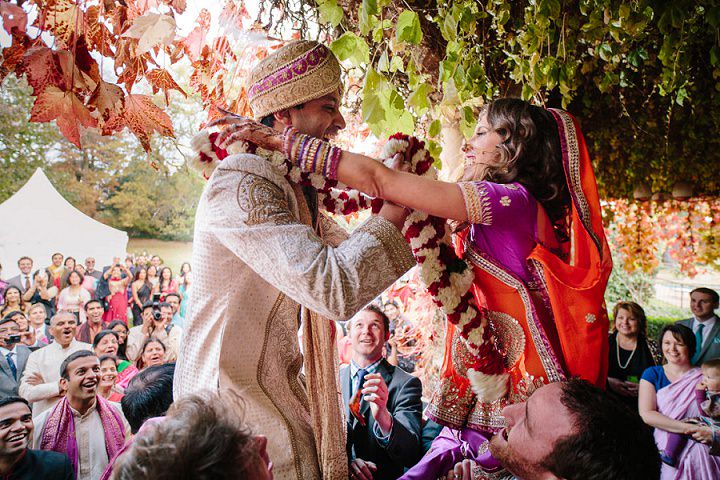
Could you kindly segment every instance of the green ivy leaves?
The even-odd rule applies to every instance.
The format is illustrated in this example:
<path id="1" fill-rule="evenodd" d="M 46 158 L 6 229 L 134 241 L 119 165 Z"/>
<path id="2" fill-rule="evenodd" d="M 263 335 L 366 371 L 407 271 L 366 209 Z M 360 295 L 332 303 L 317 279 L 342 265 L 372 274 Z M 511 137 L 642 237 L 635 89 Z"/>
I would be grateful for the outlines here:
<path id="1" fill-rule="evenodd" d="M 349 60 L 355 66 L 369 63 L 369 47 L 364 39 L 351 32 L 347 32 L 331 43 L 330 48 L 340 61 Z"/>

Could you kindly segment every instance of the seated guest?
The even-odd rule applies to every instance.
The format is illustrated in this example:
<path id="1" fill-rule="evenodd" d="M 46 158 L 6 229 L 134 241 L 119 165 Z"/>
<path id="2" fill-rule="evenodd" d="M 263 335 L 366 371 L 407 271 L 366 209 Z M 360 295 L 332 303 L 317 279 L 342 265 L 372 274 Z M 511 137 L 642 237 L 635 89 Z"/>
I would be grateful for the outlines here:
<path id="1" fill-rule="evenodd" d="M 165 300 L 171 307 L 172 314 L 172 318 L 171 323 L 178 327 L 183 328 L 184 324 L 184 317 L 180 316 L 180 311 L 182 300 L 182 298 L 180 294 L 176 292 L 173 292 L 166 295 Z"/>
<path id="2" fill-rule="evenodd" d="M 651 431 L 637 414 L 617 399 L 584 380 L 573 379 L 549 384 L 537 389 L 526 401 L 506 406 L 502 412 L 507 425 L 475 451 L 453 437 L 451 430 L 444 428 L 428 453 L 418 465 L 404 474 L 402 480 L 437 478 L 428 474 L 427 456 L 441 465 L 444 478 L 469 480 L 479 478 L 514 478 L 520 480 L 564 479 L 569 480 L 619 480 L 658 479 L 660 475 L 660 460 Z M 434 450 L 440 451 L 443 458 L 436 456 Z M 458 445 L 450 449 L 442 444 Z M 463 435 L 471 430 L 463 430 Z"/>
<path id="3" fill-rule="evenodd" d="M 702 379 L 695 388 L 695 402 L 701 417 L 690 419 L 703 428 L 693 433 L 693 438 L 711 446 L 709 453 L 716 456 L 720 455 L 719 443 L 717 438 L 720 434 L 720 358 L 704 362 L 701 367 L 702 373 Z M 680 454 L 685 447 L 688 437 L 677 433 L 669 433 L 665 449 L 661 457 L 664 462 L 672 466 L 676 464 Z"/>
<path id="4" fill-rule="evenodd" d="M 370 305 L 359 312 L 350 320 L 348 334 L 351 340 L 352 360 L 350 365 L 342 367 L 339 372 L 344 404 L 349 407 L 348 445 L 351 463 L 349 472 L 358 478 L 395 479 L 401 475 L 405 467 L 413 467 L 422 456 L 421 443 L 422 406 L 421 399 L 422 389 L 420 380 L 397 367 L 391 365 L 382 357 L 389 334 L 389 320 L 379 307 Z"/>
<path id="5" fill-rule="evenodd" d="M 43 450 L 54 451 L 68 455 L 79 480 L 96 480 L 101 476 L 109 462 L 124 445 L 126 437 L 130 434 L 129 426 L 118 407 L 97 394 L 100 377 L 100 368 L 99 359 L 91 351 L 78 351 L 67 357 L 59 368 L 61 389 L 65 392 L 64 398 L 51 409 L 47 410 L 35 418 L 36 429 L 34 436 L 34 444 Z"/>
<path id="6" fill-rule="evenodd" d="M 34 427 L 30 406 L 25 399 L 15 396 L 2 396 L 0 400 L 0 477 L 4 480 L 75 480 L 75 475 L 70 462 L 67 456 L 56 452 L 29 449 Z"/>
<path id="7" fill-rule="evenodd" d="M 95 336 L 93 343 L 93 350 L 98 357 L 109 355 L 117 358 L 116 367 L 118 372 L 122 372 L 133 363 L 126 360 L 124 360 L 117 357 L 119 348 L 119 335 L 115 331 L 109 330 L 103 330 Z"/>
<path id="8" fill-rule="evenodd" d="M 8 286 L 3 295 L 3 305 L 1 310 L 0 308 L 0 316 L 4 317 L 8 314 L 15 311 L 19 311 L 23 313 L 26 311 L 26 306 L 19 288 L 12 286 Z"/>
<path id="9" fill-rule="evenodd" d="M 720 357 L 720 320 L 714 311 L 719 307 L 720 297 L 717 291 L 704 287 L 700 287 L 690 291 L 690 306 L 693 317 L 683 320 L 677 322 L 677 324 L 685 326 L 691 329 L 694 333 L 697 347 L 695 354 L 691 360 L 693 365 L 697 366 L 701 364 L 706 360 Z"/>
<path id="10" fill-rule="evenodd" d="M 689 328 L 682 325 L 674 324 L 665 326 L 662 330 L 659 338 L 665 362 L 662 366 L 650 367 L 642 375 L 639 393 L 639 411 L 645 423 L 655 428 L 654 433 L 657 445 L 663 453 L 667 447 L 669 433 L 688 435 L 696 433 L 698 426 L 681 421 L 686 418 L 700 416 L 695 403 L 695 389 L 702 376 L 701 370 L 692 366 L 691 360 L 695 352 L 695 336 Z M 720 478 L 720 458 L 709 456 L 709 446 L 694 442 L 688 442 L 676 463 L 665 455 L 663 467 L 663 477 L 670 476 L 674 478 Z M 677 471 L 669 463 L 675 463 Z"/>
<path id="11" fill-rule="evenodd" d="M 272 479 L 271 463 L 266 450 L 267 441 L 265 437 L 251 434 L 248 427 L 237 412 L 238 408 L 219 395 L 188 396 L 174 403 L 164 419 L 143 430 L 134 440 L 130 448 L 117 459 L 113 468 L 113 480 L 151 479 L 156 480 L 174 480 L 178 478 L 178 472 L 182 472 L 182 478 L 227 480 L 242 479 L 260 480 Z"/>
<path id="12" fill-rule="evenodd" d="M 145 368 L 166 363 L 166 348 L 164 343 L 156 337 L 148 337 L 142 345 L 137 359 L 134 365 L 127 367 L 123 373 L 122 378 L 118 380 L 118 385 L 123 388 L 126 388 L 128 384 L 136 374 L 140 372 Z"/>
<path id="13" fill-rule="evenodd" d="M 618 302 L 613 309 L 614 323 L 614 330 L 609 336 L 609 356 L 608 387 L 633 409 L 637 408 L 639 381 L 642 374 L 648 367 L 659 365 L 661 357 L 657 344 L 651 339 L 647 338 L 647 321 L 645 313 L 641 306 L 634 302 Z"/>
<path id="14" fill-rule="evenodd" d="M 182 328 L 172 324 L 172 308 L 170 304 L 164 302 L 159 305 L 160 312 L 154 311 L 152 302 L 145 304 L 143 310 L 143 320 L 142 325 L 132 327 L 128 333 L 126 354 L 129 360 L 134 361 L 138 359 L 140 355 L 140 349 L 146 340 L 151 337 L 161 340 L 166 347 L 166 362 L 172 362 L 176 360 L 182 335 Z"/>
<path id="15" fill-rule="evenodd" d="M 117 357 L 110 355 L 104 355 L 99 357 L 100 367 L 100 380 L 98 386 L 98 394 L 109 401 L 114 402 L 120 402 L 123 395 L 123 389 L 117 386 L 116 383 L 118 375 L 117 366 Z"/>
<path id="16" fill-rule="evenodd" d="M 93 343 L 95 336 L 101 331 L 106 329 L 107 325 L 103 320 L 104 310 L 102 304 L 99 300 L 94 299 L 87 301 L 84 306 L 84 313 L 83 317 L 87 320 L 78 328 L 77 339 L 82 342 L 89 343 Z"/>
<path id="17" fill-rule="evenodd" d="M 33 414 L 36 416 L 55 405 L 63 395 L 58 367 L 68 356 L 80 350 L 91 350 L 91 345 L 76 340 L 77 320 L 72 313 L 60 311 L 51 318 L 50 332 L 55 340 L 50 344 L 31 353 L 28 359 L 26 367 L 20 383 L 19 394 L 33 404 Z"/>
<path id="18" fill-rule="evenodd" d="M 43 270 L 37 270 L 33 276 L 33 285 L 23 295 L 23 301 L 32 304 L 38 303 L 44 305 L 46 312 L 46 318 L 50 318 L 56 313 L 55 304 L 55 300 L 58 293 L 59 289 L 51 283 L 47 272 Z"/>
<path id="19" fill-rule="evenodd" d="M 66 279 L 67 285 L 62 289 L 58 295 L 57 305 L 59 310 L 66 310 L 71 312 L 77 316 L 79 325 L 85 323 L 86 319 L 84 307 L 85 303 L 91 299 L 90 293 L 82 287 L 84 278 L 77 270 L 69 270 Z"/>
<path id="20" fill-rule="evenodd" d="M 129 330 L 128 326 L 123 322 L 119 320 L 115 320 L 117 321 L 110 322 L 107 327 L 110 330 L 115 332 L 118 336 L 118 350 L 117 354 L 118 358 L 123 360 L 127 360 L 126 351 L 127 342 L 127 338 Z"/>
<path id="21" fill-rule="evenodd" d="M 50 343 L 53 339 L 49 332 L 49 320 L 46 324 L 46 319 L 48 319 L 46 310 L 43 304 L 36 303 L 31 305 L 28 311 L 28 322 L 30 328 L 34 333 L 36 341 L 35 344 L 37 347 L 41 347 Z"/>
<path id="22" fill-rule="evenodd" d="M 171 363 L 148 367 L 134 377 L 128 384 L 121 402 L 121 406 L 133 434 L 137 433 L 144 422 L 150 418 L 164 416 L 173 401 L 173 394 L 172 390 L 175 364 Z"/>
<path id="23" fill-rule="evenodd" d="M 19 381 L 22 376 L 25 369 L 28 358 L 31 352 L 27 346 L 20 344 L 20 328 L 15 319 L 15 312 L 5 316 L 0 322 L 0 398 L 8 396 L 18 396 Z"/>

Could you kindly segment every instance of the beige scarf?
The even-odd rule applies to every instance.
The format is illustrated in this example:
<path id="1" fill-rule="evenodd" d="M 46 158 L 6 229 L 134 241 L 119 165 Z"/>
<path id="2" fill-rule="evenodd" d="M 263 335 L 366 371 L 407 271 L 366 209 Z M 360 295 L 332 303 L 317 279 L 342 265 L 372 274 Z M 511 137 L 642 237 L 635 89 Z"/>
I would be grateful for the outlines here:
<path id="1" fill-rule="evenodd" d="M 336 344 L 335 325 L 333 321 L 303 307 L 302 312 L 302 336 L 305 373 L 310 410 L 322 477 L 331 480 L 348 478 L 348 461 L 346 448 L 347 438 L 346 422 L 341 391 L 339 382 L 338 367 L 339 362 Z M 348 236 L 333 222 L 319 213 L 318 218 L 318 233 L 328 245 L 336 246 Z M 304 224 L 312 225 L 312 218 L 300 186 L 293 185 L 299 206 L 300 218 Z"/>

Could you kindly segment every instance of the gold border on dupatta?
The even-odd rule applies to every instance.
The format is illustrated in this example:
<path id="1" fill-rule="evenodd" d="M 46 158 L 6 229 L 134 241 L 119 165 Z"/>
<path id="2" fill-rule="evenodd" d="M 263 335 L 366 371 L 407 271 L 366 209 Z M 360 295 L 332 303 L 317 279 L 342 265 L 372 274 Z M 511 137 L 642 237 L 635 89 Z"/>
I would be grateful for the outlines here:
<path id="1" fill-rule="evenodd" d="M 526 313 L 526 319 L 534 345 L 539 356 L 549 382 L 555 382 L 563 380 L 565 377 L 556 363 L 548 350 L 545 342 L 538 328 L 536 320 L 533 316 L 534 305 L 528 290 L 522 282 L 495 265 L 474 251 L 470 244 L 466 244 L 466 256 L 476 265 L 503 283 L 515 289 L 519 294 L 523 303 Z"/>

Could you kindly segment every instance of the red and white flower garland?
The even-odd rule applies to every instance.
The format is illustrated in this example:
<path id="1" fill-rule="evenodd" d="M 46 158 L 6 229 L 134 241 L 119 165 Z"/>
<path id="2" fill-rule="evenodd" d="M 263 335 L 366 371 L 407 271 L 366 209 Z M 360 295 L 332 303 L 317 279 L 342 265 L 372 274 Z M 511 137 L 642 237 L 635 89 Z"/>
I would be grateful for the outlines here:
<path id="1" fill-rule="evenodd" d="M 465 260 L 458 257 L 453 247 L 445 219 L 434 217 L 420 211 L 413 211 L 408 217 L 403 228 L 403 234 L 409 243 L 420 268 L 420 275 L 436 305 L 443 309 L 449 321 L 457 327 L 475 359 L 474 365 L 468 369 L 468 377 L 474 391 L 482 401 L 491 402 L 504 397 L 508 390 L 508 379 L 503 358 L 496 345 L 496 341 L 483 312 L 477 305 L 471 291 L 475 273 Z M 370 207 L 376 213 L 382 205 L 382 200 L 369 197 L 334 180 L 327 179 L 317 174 L 301 172 L 299 168 L 286 159 L 282 152 L 268 151 L 244 142 L 237 142 L 226 149 L 221 149 L 214 144 L 218 134 L 202 131 L 192 140 L 192 148 L 199 154 L 193 161 L 193 167 L 207 179 L 220 161 L 230 154 L 251 153 L 263 157 L 283 172 L 289 180 L 302 185 L 311 185 L 317 189 L 322 208 L 329 213 L 347 215 Z M 381 155 L 389 161 L 398 153 L 402 154 L 412 173 L 433 178 L 437 177 L 432 158 L 424 147 L 424 142 L 403 134 L 394 134 L 386 144 Z"/>

